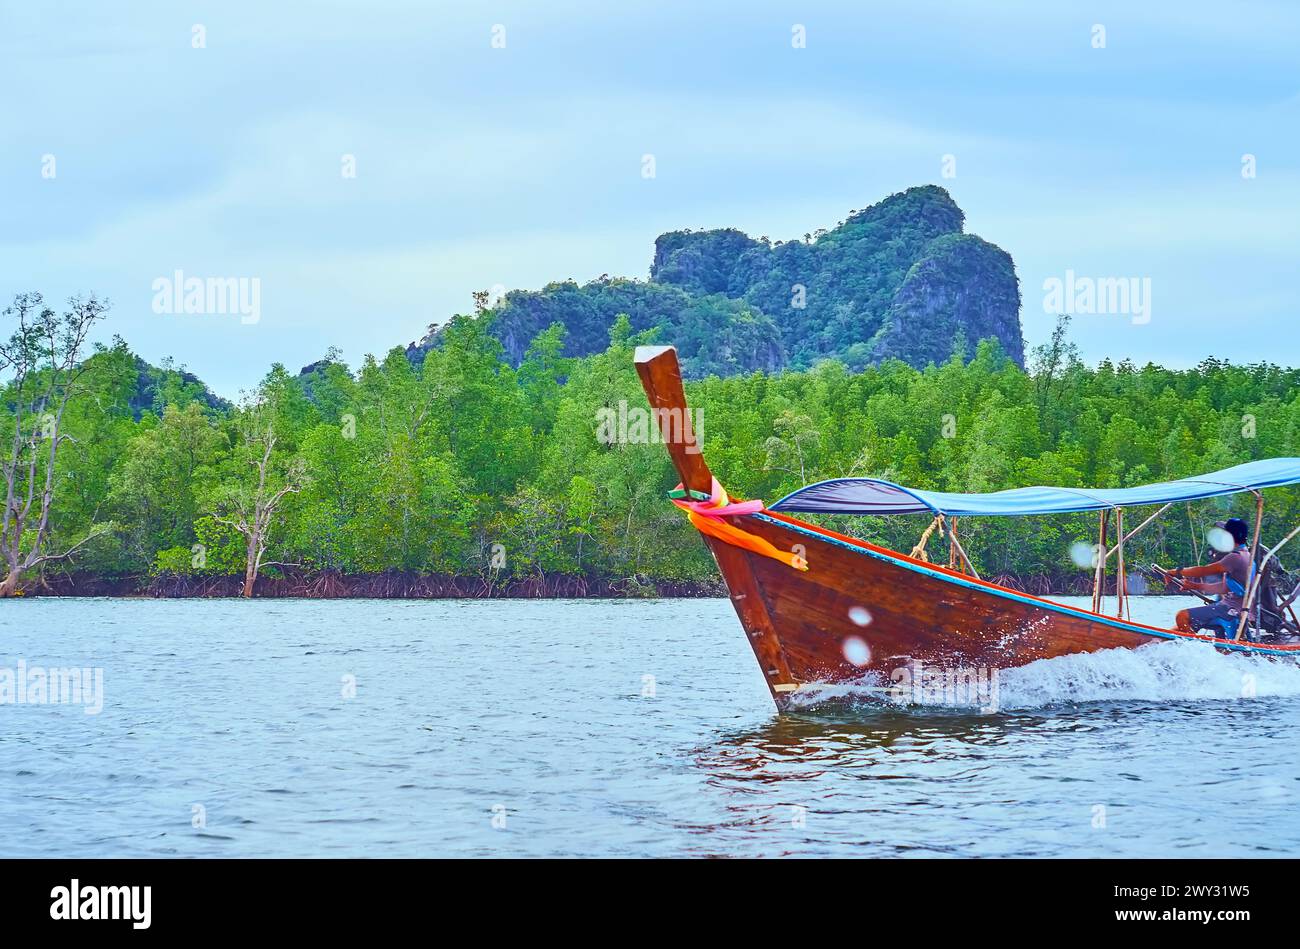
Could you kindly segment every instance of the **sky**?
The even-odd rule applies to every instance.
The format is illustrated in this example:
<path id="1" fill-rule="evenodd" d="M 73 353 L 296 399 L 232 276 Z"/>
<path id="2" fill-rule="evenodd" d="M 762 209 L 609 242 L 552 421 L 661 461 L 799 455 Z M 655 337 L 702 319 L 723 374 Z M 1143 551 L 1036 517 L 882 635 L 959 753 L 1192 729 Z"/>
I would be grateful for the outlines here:
<path id="1" fill-rule="evenodd" d="M 151 363 L 170 356 L 229 398 L 256 384 L 274 361 L 296 371 L 337 345 L 350 365 L 421 337 L 430 324 L 471 309 L 475 289 L 536 289 L 556 279 L 647 275 L 655 237 L 668 229 L 730 227 L 780 240 L 798 238 L 911 185 L 944 185 L 967 214 L 967 229 L 1011 253 L 1022 284 L 1022 328 L 1031 347 L 1051 333 L 1047 286 L 1052 279 L 1136 279 L 1147 312 L 1075 313 L 1071 332 L 1084 357 L 1189 366 L 1208 356 L 1300 366 L 1296 277 L 1300 262 L 1300 3 L 1049 3 L 674 2 L 599 5 L 564 2 L 136 2 L 120 4 L 0 0 L 0 301 L 36 289 L 51 302 L 94 291 L 114 304 L 100 338 L 119 335 Z M 157 280 L 184 277 L 232 279 L 258 289 L 256 314 L 166 312 Z"/>

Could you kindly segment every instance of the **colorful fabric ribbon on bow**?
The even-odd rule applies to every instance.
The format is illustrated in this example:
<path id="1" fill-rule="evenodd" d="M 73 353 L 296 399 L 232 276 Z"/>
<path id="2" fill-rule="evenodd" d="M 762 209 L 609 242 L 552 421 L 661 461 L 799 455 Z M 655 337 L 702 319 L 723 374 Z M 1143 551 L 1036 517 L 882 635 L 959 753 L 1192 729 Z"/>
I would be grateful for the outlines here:
<path id="1" fill-rule="evenodd" d="M 686 491 L 681 483 L 670 495 L 673 504 L 685 512 L 690 522 L 701 532 L 729 544 L 782 562 L 804 572 L 809 569 L 805 557 L 779 549 L 763 538 L 740 529 L 721 518 L 758 513 L 765 509 L 761 500 L 733 502 L 716 479 L 712 478 L 712 494 L 706 500 L 701 493 Z"/>

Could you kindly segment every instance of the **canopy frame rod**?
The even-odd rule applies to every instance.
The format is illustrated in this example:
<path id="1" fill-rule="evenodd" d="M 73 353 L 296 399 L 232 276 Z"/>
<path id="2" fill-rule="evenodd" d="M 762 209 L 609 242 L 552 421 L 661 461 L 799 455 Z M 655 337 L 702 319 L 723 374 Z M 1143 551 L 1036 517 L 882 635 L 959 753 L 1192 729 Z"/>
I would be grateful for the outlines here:
<path id="1" fill-rule="evenodd" d="M 1105 572 L 1106 558 L 1105 553 L 1108 548 L 1108 532 L 1110 508 L 1105 508 L 1099 514 L 1099 538 L 1096 548 L 1096 567 L 1094 578 L 1092 605 L 1092 612 L 1097 613 L 1101 611 L 1103 598 L 1102 594 Z"/>
<path id="2" fill-rule="evenodd" d="M 1259 564 L 1257 559 L 1262 529 L 1264 499 L 1260 490 L 1251 490 L 1256 499 L 1256 517 L 1250 557 L 1251 571 L 1249 586 L 1242 604 L 1241 615 L 1234 641 L 1239 641 L 1243 638 L 1252 610 L 1256 605 L 1255 600 L 1264 570 L 1264 564 Z M 1291 534 L 1283 542 L 1290 539 Z M 1256 624 L 1258 629 L 1258 618 Z"/>
<path id="3" fill-rule="evenodd" d="M 949 529 L 948 533 L 951 547 L 955 549 L 960 556 L 961 561 L 964 565 L 964 572 L 978 580 L 980 578 L 970 559 L 967 555 L 958 537 L 957 526 L 957 517 L 951 517 L 948 522 Z"/>
<path id="4" fill-rule="evenodd" d="M 1132 538 L 1150 524 L 1158 517 L 1169 509 L 1174 502 L 1169 502 L 1164 505 L 1135 528 L 1120 538 L 1120 545 Z M 1106 554 L 1107 558 L 1119 548 L 1119 544 L 1117 547 L 1110 549 Z"/>

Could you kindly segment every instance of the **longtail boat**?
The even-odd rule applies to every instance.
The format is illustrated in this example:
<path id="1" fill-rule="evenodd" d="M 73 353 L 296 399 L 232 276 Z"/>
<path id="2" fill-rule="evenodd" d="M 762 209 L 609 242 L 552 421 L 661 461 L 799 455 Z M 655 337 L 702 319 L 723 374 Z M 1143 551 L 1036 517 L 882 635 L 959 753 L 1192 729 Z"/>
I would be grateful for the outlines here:
<path id="1" fill-rule="evenodd" d="M 1124 489 L 1095 490 L 1033 487 L 983 494 L 956 494 L 918 490 L 873 478 L 843 478 L 809 485 L 766 508 L 761 501 L 732 501 L 710 471 L 692 428 L 676 352 L 670 345 L 637 348 L 634 362 L 667 450 L 682 482 L 670 496 L 700 532 L 713 555 L 774 701 L 782 709 L 802 686 L 859 681 L 916 662 L 953 669 L 1004 669 L 1051 657 L 1179 639 L 1198 642 L 1226 651 L 1300 659 L 1300 624 L 1292 607 L 1300 590 L 1270 605 L 1266 623 L 1259 580 L 1300 526 L 1267 551 L 1261 550 L 1262 490 L 1300 482 L 1300 457 L 1256 461 L 1202 477 Z M 1124 543 L 1175 502 L 1251 492 L 1258 501 L 1251 555 L 1255 568 L 1236 630 L 1189 632 L 1146 625 L 1128 618 Z M 1100 512 L 1092 609 L 1087 609 L 1028 594 L 978 577 L 954 530 L 958 517 L 1050 514 Z M 793 512 L 837 514 L 929 514 L 951 537 L 949 565 L 929 561 L 922 544 L 907 555 L 788 516 Z M 1116 553 L 1115 614 L 1102 612 L 1106 564 Z M 1127 534 L 1122 523 L 1125 507 L 1164 505 Z M 1110 544 L 1109 526 L 1116 523 L 1116 544 Z"/>

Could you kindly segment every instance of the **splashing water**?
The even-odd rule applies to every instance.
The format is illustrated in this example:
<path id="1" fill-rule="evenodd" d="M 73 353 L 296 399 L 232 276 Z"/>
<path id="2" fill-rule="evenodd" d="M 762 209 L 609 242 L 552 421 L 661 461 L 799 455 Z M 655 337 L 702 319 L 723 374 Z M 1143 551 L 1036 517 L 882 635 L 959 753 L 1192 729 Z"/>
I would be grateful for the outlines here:
<path id="1" fill-rule="evenodd" d="M 1130 649 L 1119 648 L 1039 660 L 1020 667 L 997 670 L 997 707 L 1002 710 L 1023 710 L 1077 703 L 1141 701 L 1178 702 L 1300 696 L 1300 663 L 1239 654 L 1225 654 L 1202 642 L 1167 641 Z M 830 702 L 864 703 L 879 702 L 894 707 L 905 706 L 970 710 L 987 703 L 987 695 L 932 704 L 914 702 L 914 692 L 891 690 L 889 676 L 873 673 L 851 682 L 810 684 L 792 695 L 792 705 L 802 709 Z"/>
<path id="2" fill-rule="evenodd" d="M 1245 698 L 1300 695 L 1300 666 L 1289 660 L 1271 660 L 1264 657 L 1222 653 L 1207 644 L 1175 640 L 1151 644 L 1135 649 L 1113 649 L 1036 661 L 1025 666 L 1002 671 L 1000 678 L 1002 706 L 1009 708 L 1032 708 L 1071 702 L 1124 701 L 1164 701 L 1237 700 Z"/>

